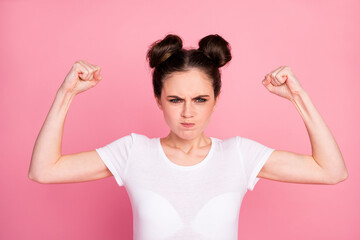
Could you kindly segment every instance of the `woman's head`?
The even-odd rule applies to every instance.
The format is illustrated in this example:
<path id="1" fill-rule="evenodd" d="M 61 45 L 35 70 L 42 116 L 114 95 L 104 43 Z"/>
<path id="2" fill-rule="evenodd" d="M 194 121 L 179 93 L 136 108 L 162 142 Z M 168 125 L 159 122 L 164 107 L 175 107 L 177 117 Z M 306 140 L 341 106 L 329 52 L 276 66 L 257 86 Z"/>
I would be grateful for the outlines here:
<path id="1" fill-rule="evenodd" d="M 169 34 L 164 39 L 153 43 L 148 52 L 147 57 L 152 68 L 155 68 L 153 72 L 153 80 L 154 94 L 159 108 L 163 111 L 166 122 L 174 133 L 184 139 L 193 139 L 202 133 L 209 121 L 218 99 L 220 92 L 221 84 L 221 80 L 219 68 L 223 66 L 231 60 L 230 47 L 228 43 L 221 37 L 217 35 L 210 35 L 205 37 L 199 41 L 199 49 L 193 49 L 187 50 L 182 48 L 182 41 L 178 36 Z M 189 128 L 183 125 L 183 123 L 193 123 L 194 125 Z"/>
<path id="2" fill-rule="evenodd" d="M 220 93 L 221 85 L 221 76 L 219 68 L 223 66 L 231 60 L 230 44 L 220 36 L 216 34 L 214 35 L 209 35 L 201 39 L 198 44 L 199 45 L 198 49 L 183 49 L 182 41 L 180 37 L 169 33 L 164 39 L 154 42 L 150 47 L 146 56 L 149 62 L 151 68 L 154 68 L 153 73 L 153 84 L 154 94 L 156 98 L 160 99 L 164 81 L 167 77 L 176 72 L 185 72 L 193 68 L 200 70 L 207 75 L 212 84 L 215 98 L 217 98 Z"/>

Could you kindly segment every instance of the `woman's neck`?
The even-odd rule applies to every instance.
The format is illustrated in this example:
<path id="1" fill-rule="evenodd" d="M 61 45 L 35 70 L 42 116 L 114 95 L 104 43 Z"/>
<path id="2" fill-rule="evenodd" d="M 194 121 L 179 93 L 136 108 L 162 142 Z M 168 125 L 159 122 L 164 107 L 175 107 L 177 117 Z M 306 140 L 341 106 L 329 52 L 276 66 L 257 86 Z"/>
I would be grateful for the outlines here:
<path id="1" fill-rule="evenodd" d="M 172 132 L 170 132 L 168 136 L 164 138 L 160 139 L 161 143 L 166 145 L 172 148 L 175 148 L 180 150 L 186 153 L 188 153 L 192 151 L 206 147 L 208 147 L 211 143 L 211 139 L 205 136 L 204 133 L 192 139 L 184 139 L 178 136 Z"/>

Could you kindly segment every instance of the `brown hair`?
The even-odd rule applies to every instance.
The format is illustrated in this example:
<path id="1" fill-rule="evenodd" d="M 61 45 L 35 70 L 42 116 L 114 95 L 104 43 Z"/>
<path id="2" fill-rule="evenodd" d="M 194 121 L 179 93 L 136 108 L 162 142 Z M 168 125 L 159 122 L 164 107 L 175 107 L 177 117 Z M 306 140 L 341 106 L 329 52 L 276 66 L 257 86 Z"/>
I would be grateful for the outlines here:
<path id="1" fill-rule="evenodd" d="M 221 75 L 219 68 L 223 66 L 231 60 L 231 48 L 228 42 L 218 35 L 209 35 L 201 39 L 198 44 L 200 48 L 196 49 L 183 49 L 182 39 L 178 35 L 168 34 L 164 39 L 154 42 L 148 50 L 146 58 L 149 62 L 150 67 L 154 68 L 152 78 L 154 93 L 157 98 L 160 99 L 163 85 L 163 80 L 168 76 L 174 72 L 182 72 L 190 70 L 192 68 L 197 68 L 203 72 L 211 79 L 215 98 L 220 94 L 221 84 Z"/>

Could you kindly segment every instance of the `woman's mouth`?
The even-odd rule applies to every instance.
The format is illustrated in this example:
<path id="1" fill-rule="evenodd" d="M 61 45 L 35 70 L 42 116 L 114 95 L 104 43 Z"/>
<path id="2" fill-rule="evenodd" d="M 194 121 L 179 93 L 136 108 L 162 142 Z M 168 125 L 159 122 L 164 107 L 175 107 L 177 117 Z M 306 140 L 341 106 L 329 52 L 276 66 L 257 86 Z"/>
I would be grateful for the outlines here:
<path id="1" fill-rule="evenodd" d="M 193 123 L 181 123 L 184 127 L 189 128 L 193 127 L 195 124 Z"/>

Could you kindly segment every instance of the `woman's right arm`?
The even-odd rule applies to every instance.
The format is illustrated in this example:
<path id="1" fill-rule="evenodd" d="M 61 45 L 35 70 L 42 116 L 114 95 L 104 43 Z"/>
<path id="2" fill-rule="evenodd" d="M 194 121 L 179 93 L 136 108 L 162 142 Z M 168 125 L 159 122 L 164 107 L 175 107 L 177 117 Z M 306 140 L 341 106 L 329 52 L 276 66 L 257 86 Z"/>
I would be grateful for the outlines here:
<path id="1" fill-rule="evenodd" d="M 84 61 L 76 61 L 58 91 L 48 114 L 36 140 L 33 151 L 28 175 L 31 180 L 41 183 L 65 183 L 89 181 L 107 177 L 112 175 L 98 154 L 95 150 L 66 155 L 61 155 L 61 147 L 64 124 L 68 110 L 73 99 L 77 94 L 95 86 L 101 80 L 100 71 L 100 67 L 88 63 Z"/>

